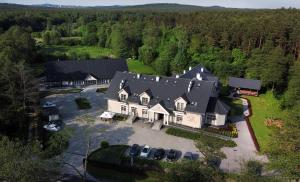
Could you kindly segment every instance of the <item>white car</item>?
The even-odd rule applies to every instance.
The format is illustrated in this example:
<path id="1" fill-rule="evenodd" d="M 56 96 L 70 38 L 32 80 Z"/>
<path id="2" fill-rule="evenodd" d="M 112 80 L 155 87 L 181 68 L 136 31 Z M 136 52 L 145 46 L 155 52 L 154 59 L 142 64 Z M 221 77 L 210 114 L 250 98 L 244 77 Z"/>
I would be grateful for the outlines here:
<path id="1" fill-rule="evenodd" d="M 49 102 L 46 102 L 43 106 L 43 108 L 56 107 L 56 104 L 53 103 L 48 101 Z"/>
<path id="2" fill-rule="evenodd" d="M 145 145 L 142 150 L 140 154 L 140 158 L 141 157 L 147 158 L 149 155 L 151 150 L 150 146 L 146 145 Z"/>
<path id="3" fill-rule="evenodd" d="M 62 128 L 60 126 L 52 123 L 53 124 L 47 124 L 43 126 L 43 128 L 49 131 L 58 131 Z"/>

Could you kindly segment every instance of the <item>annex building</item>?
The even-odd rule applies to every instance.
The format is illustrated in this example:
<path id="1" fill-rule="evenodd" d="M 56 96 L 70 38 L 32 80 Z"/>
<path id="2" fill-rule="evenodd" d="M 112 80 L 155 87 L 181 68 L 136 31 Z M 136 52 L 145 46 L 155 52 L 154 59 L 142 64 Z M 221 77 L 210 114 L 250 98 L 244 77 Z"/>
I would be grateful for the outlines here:
<path id="1" fill-rule="evenodd" d="M 80 60 L 52 61 L 48 62 L 45 67 L 46 73 L 46 85 L 49 87 L 64 87 L 83 86 L 101 84 L 106 84 L 110 83 L 110 82 L 117 71 L 128 71 L 127 63 L 125 59 L 101 59 L 97 60 Z"/>

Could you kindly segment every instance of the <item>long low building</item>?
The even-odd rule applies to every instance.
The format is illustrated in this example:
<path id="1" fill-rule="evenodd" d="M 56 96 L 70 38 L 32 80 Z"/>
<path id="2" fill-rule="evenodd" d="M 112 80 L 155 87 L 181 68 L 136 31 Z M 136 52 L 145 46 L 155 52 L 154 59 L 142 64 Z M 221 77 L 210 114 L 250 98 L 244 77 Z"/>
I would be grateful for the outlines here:
<path id="1" fill-rule="evenodd" d="M 73 61 L 69 60 L 63 61 L 51 61 L 47 63 L 45 67 L 46 73 L 46 85 L 49 87 L 63 87 L 82 86 L 100 84 L 106 84 L 110 82 L 114 75 L 118 71 L 128 71 L 127 63 L 125 59 L 101 59 L 99 60 L 79 60 Z"/>
<path id="2" fill-rule="evenodd" d="M 134 115 L 140 118 L 144 118 L 150 122 L 160 122 L 165 125 L 170 125 L 174 124 L 187 126 L 193 128 L 200 128 L 205 124 L 210 124 L 216 126 L 224 125 L 227 119 L 227 115 L 230 109 L 226 104 L 219 100 L 216 81 L 210 81 L 201 79 L 194 78 L 165 77 L 135 74 L 126 72 L 117 72 L 113 79 L 107 92 L 108 102 L 108 111 L 128 115 Z"/>
<path id="3" fill-rule="evenodd" d="M 261 88 L 261 81 L 259 80 L 248 79 L 242 78 L 230 77 L 229 80 L 229 86 L 235 90 L 238 94 L 245 95 L 258 96 L 259 92 Z"/>

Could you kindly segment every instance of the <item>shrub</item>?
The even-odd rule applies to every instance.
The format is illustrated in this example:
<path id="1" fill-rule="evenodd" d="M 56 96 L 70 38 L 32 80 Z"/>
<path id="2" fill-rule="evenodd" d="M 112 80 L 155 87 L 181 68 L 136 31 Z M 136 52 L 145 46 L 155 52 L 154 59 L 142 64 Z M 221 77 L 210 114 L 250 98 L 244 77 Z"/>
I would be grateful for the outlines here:
<path id="1" fill-rule="evenodd" d="M 109 146 L 109 142 L 105 141 L 102 141 L 101 144 L 101 148 L 108 148 Z"/>
<path id="2" fill-rule="evenodd" d="M 252 161 L 254 160 L 250 161 L 247 162 L 245 168 L 246 166 L 245 172 L 250 175 L 259 176 L 261 176 L 263 166 L 260 162 L 256 161 Z"/>
<path id="3" fill-rule="evenodd" d="M 119 114 L 115 116 L 114 119 L 114 120 L 119 121 L 124 121 L 129 117 L 126 115 L 121 115 Z"/>
<path id="4" fill-rule="evenodd" d="M 89 102 L 86 98 L 76 98 L 75 101 L 78 107 L 78 109 L 90 109 L 91 107 L 90 103 Z"/>
<path id="5" fill-rule="evenodd" d="M 105 93 L 107 90 L 107 88 L 98 88 L 96 91 L 96 92 L 101 93 Z"/>

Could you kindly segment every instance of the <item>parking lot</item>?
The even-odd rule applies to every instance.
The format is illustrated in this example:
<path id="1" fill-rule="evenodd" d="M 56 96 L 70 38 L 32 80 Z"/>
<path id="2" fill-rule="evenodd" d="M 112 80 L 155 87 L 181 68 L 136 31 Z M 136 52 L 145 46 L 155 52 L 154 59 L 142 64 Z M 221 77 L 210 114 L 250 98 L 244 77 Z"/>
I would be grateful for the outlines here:
<path id="1" fill-rule="evenodd" d="M 91 118 L 95 118 L 103 112 L 106 108 L 105 94 L 101 93 L 96 93 L 94 89 L 89 89 L 80 93 L 76 93 L 60 95 L 54 95 L 46 97 L 43 102 L 50 101 L 55 103 L 59 109 L 63 120 L 66 124 L 66 127 L 73 129 L 73 134 L 66 152 L 65 153 L 65 160 L 80 170 L 82 170 L 82 160 L 85 154 L 87 146 L 87 138 L 91 138 L 91 151 L 100 147 L 100 142 L 104 140 L 109 142 L 111 145 L 116 144 L 128 144 L 126 145 L 138 144 L 141 146 L 148 145 L 152 148 L 162 148 L 166 150 L 175 149 L 178 153 L 179 158 L 183 157 L 185 152 L 192 152 L 195 158 L 203 157 L 202 155 L 195 146 L 194 141 L 174 136 L 168 135 L 164 132 L 164 129 L 160 131 L 152 130 L 150 126 L 141 122 L 134 123 L 133 125 L 129 125 L 124 122 L 109 123 L 97 120 L 95 122 L 87 124 L 87 123 L 78 121 L 76 118 L 87 115 Z M 85 110 L 78 110 L 74 100 L 79 97 L 84 97 L 88 99 L 92 107 L 91 109 Z M 72 174 L 76 174 L 73 168 L 67 167 L 64 173 Z M 149 156 L 153 156 L 154 149 Z"/>

